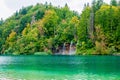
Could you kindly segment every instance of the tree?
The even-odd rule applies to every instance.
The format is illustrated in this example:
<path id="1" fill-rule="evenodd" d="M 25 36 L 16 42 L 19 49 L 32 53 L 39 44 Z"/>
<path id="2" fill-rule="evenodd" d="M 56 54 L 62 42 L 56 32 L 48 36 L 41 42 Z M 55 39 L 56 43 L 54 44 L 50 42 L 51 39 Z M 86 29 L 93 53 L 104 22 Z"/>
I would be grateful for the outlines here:
<path id="1" fill-rule="evenodd" d="M 105 7 L 105 5 L 101 7 L 100 10 L 99 9 L 96 13 L 96 18 L 95 16 L 96 19 L 95 20 L 97 25 L 100 25 L 102 30 L 103 30 L 104 35 L 108 38 L 106 38 L 107 42 L 107 43 L 110 48 L 114 45 L 115 47 L 115 43 L 119 41 L 115 39 L 118 39 L 116 35 L 116 33 L 119 28 L 118 29 L 119 23 L 119 17 L 120 19 L 119 15 L 119 11 L 118 7 L 114 6 L 110 6 L 106 5 Z"/>
<path id="2" fill-rule="evenodd" d="M 69 8 L 67 4 L 67 2 L 64 7 L 62 9 L 62 19 L 67 19 L 71 17 L 71 11 L 70 13 Z"/>
<path id="3" fill-rule="evenodd" d="M 21 8 L 23 9 L 20 9 L 19 13 L 23 15 L 27 14 L 27 9 L 24 7 Z"/>
<path id="4" fill-rule="evenodd" d="M 97 0 L 96 5 L 96 10 L 100 9 L 100 8 L 103 4 L 103 0 Z"/>
<path id="5" fill-rule="evenodd" d="M 15 16 L 19 16 L 17 15 L 19 14 L 17 10 L 15 13 Z"/>
<path id="6" fill-rule="evenodd" d="M 41 10 L 41 9 L 37 11 L 35 17 L 36 20 L 42 19 L 44 15 L 45 14 L 43 10 Z"/>
<path id="7" fill-rule="evenodd" d="M 118 6 L 120 6 L 120 0 L 118 2 Z"/>
<path id="8" fill-rule="evenodd" d="M 113 51 L 115 51 L 119 52 L 120 50 L 120 7 L 118 6 L 114 6 L 117 4 L 113 4 L 117 0 L 112 0 L 112 1 L 111 5 L 107 4 L 104 4 L 103 0 L 93 0 L 92 4 L 90 7 L 88 3 L 86 3 L 84 8 L 80 16 L 77 12 L 70 10 L 67 4 L 63 7 L 54 7 L 51 3 L 49 4 L 38 4 L 34 6 L 31 6 L 23 8 L 18 12 L 17 12 L 12 16 L 4 21 L 1 18 L 0 23 L 0 52 L 5 53 L 3 52 L 8 53 L 29 54 L 33 54 L 36 52 L 52 52 L 61 51 L 64 43 L 68 43 L 67 48 L 69 51 L 69 45 L 71 41 L 72 41 L 78 44 L 76 44 L 77 53 L 83 54 L 93 53 L 93 52 L 101 54 L 114 53 Z"/>
<path id="9" fill-rule="evenodd" d="M 32 53 L 36 52 L 37 48 L 37 44 L 36 46 L 38 39 L 38 31 L 37 27 L 33 28 L 32 26 L 32 29 L 30 24 L 27 24 L 27 25 L 22 32 L 22 37 L 18 38 L 17 42 L 16 43 L 16 48 L 15 46 L 16 50 L 15 53 L 21 54 L 25 53 L 23 54 L 34 54 Z"/>
<path id="10" fill-rule="evenodd" d="M 100 8 L 103 4 L 104 3 L 103 0 L 93 0 L 92 2 L 92 6 L 94 13 L 98 10 L 100 9 Z"/>
<path id="11" fill-rule="evenodd" d="M 26 26 L 22 32 L 22 36 L 24 36 L 28 34 L 31 28 L 29 23 L 28 25 L 27 23 L 27 28 Z"/>
<path id="12" fill-rule="evenodd" d="M 7 39 L 8 42 L 14 42 L 16 39 L 16 32 L 12 31 L 9 35 L 9 37 Z"/>
<path id="13" fill-rule="evenodd" d="M 88 27 L 89 31 L 88 29 L 89 35 L 90 40 L 91 38 L 93 45 L 95 42 L 95 34 L 94 36 L 95 32 L 95 14 L 93 10 L 93 7 L 90 13 L 90 18 L 89 29 Z"/>
<path id="14" fill-rule="evenodd" d="M 1 17 L 0 24 L 1 25 L 2 25 L 4 21 L 3 20 Z"/>
<path id="15" fill-rule="evenodd" d="M 81 15 L 80 22 L 80 26 L 78 28 L 78 37 L 80 41 L 87 41 L 88 37 L 88 29 L 89 23 L 90 19 L 89 21 L 90 17 L 90 13 L 91 9 L 90 7 L 86 7 L 86 9 L 84 9 Z"/>
<path id="16" fill-rule="evenodd" d="M 107 38 L 104 33 L 100 25 L 99 25 L 97 26 L 96 27 L 96 36 L 95 47 L 96 49 L 95 54 L 110 54 L 110 51 L 108 47 L 107 46 L 107 39 L 105 38 Z"/>
<path id="17" fill-rule="evenodd" d="M 111 0 L 110 4 L 113 6 L 117 6 L 117 1 L 115 0 Z"/>
<path id="18" fill-rule="evenodd" d="M 78 17 L 74 16 L 74 18 L 73 16 L 70 22 L 70 30 L 72 30 L 72 34 L 74 35 L 74 38 L 73 38 L 76 42 L 78 38 L 77 31 L 78 26 L 79 28 L 79 21 Z"/>
<path id="19" fill-rule="evenodd" d="M 24 16 L 20 19 L 20 24 L 18 33 L 21 33 L 24 29 L 26 25 L 27 27 L 27 24 L 31 22 L 32 19 L 30 14 L 28 14 Z"/>
<path id="20" fill-rule="evenodd" d="M 96 11 L 96 0 L 93 0 L 92 3 L 92 8 L 95 13 Z"/>
<path id="21" fill-rule="evenodd" d="M 17 35 L 16 32 L 12 31 L 9 35 L 9 38 L 8 36 L 5 44 L 6 51 L 4 52 L 6 53 L 11 53 L 15 51 L 15 44 L 17 39 Z"/>
<path id="22" fill-rule="evenodd" d="M 120 26 L 118 26 L 116 32 L 115 43 L 115 47 L 119 53 L 120 49 Z"/>
<path id="23" fill-rule="evenodd" d="M 55 11 L 53 10 L 47 10 L 45 13 L 45 14 L 42 20 L 43 21 L 43 25 L 46 29 L 46 33 L 47 37 L 51 35 L 52 36 L 56 35 L 55 34 L 56 28 L 58 21 L 58 17 Z"/>

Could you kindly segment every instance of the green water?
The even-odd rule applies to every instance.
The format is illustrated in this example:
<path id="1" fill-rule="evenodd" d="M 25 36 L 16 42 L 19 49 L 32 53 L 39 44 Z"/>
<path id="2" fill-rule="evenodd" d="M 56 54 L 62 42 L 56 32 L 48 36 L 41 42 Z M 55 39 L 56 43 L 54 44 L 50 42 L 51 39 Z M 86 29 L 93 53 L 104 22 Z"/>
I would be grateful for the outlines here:
<path id="1" fill-rule="evenodd" d="M 120 80 L 120 56 L 0 56 L 0 80 Z"/>

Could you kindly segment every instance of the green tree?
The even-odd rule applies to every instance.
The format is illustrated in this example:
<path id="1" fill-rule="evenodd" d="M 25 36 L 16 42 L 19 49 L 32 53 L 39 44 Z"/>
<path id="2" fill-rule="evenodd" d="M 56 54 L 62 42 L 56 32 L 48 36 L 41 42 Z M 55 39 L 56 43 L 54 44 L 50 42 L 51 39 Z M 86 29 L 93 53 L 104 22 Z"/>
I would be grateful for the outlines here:
<path id="1" fill-rule="evenodd" d="M 78 36 L 79 40 L 83 41 L 87 41 L 88 37 L 88 29 L 89 23 L 90 19 L 89 21 L 90 17 L 90 13 L 91 9 L 90 7 L 86 7 L 86 9 L 84 9 L 81 15 L 80 22 L 80 26 L 78 28 Z"/>
<path id="2" fill-rule="evenodd" d="M 26 25 L 27 27 L 27 24 L 31 22 L 32 18 L 30 14 L 28 14 L 24 16 L 20 19 L 20 24 L 18 33 L 21 33 L 25 27 Z"/>
<path id="3" fill-rule="evenodd" d="M 94 12 L 95 12 L 100 9 L 100 7 L 104 4 L 103 0 L 93 0 L 92 3 L 92 7 Z"/>
<path id="4" fill-rule="evenodd" d="M 37 48 L 37 45 L 36 44 L 38 40 L 38 29 L 36 28 L 32 28 L 30 24 L 28 24 L 27 27 L 26 26 L 22 32 L 22 37 L 18 38 L 16 45 L 15 49 L 16 47 L 16 52 L 14 53 L 25 54 L 34 54 L 32 53 L 36 52 Z"/>
<path id="5" fill-rule="evenodd" d="M 35 17 L 36 20 L 42 19 L 44 15 L 44 11 L 40 9 L 40 10 L 37 11 Z"/>
<path id="6" fill-rule="evenodd" d="M 120 0 L 118 2 L 118 6 L 120 6 Z"/>
<path id="7" fill-rule="evenodd" d="M 113 6 L 117 6 L 117 1 L 115 0 L 111 0 L 110 4 Z"/>
<path id="8" fill-rule="evenodd" d="M 97 0 L 96 5 L 96 10 L 99 10 L 100 8 L 103 4 L 104 3 L 103 0 Z"/>
<path id="9" fill-rule="evenodd" d="M 115 43 L 119 40 L 116 40 L 117 36 L 115 36 L 118 28 L 117 28 L 119 24 L 119 9 L 117 7 L 113 6 L 109 6 L 105 5 L 107 6 L 102 6 L 101 9 L 96 12 L 96 17 L 95 21 L 96 19 L 96 24 L 101 26 L 101 27 L 103 31 L 103 32 L 107 38 L 106 38 L 108 46 L 108 47 L 112 48 L 110 47 L 115 46 Z"/>
<path id="10" fill-rule="evenodd" d="M 60 18 L 65 19 L 68 20 L 66 19 L 70 20 L 71 19 L 73 15 L 69 8 L 67 4 L 65 4 L 65 6 L 61 9 L 62 11 L 62 17 Z"/>
<path id="11" fill-rule="evenodd" d="M 27 9 L 24 7 L 21 8 L 23 9 L 20 9 L 19 13 L 23 15 L 27 14 Z"/>
<path id="12" fill-rule="evenodd" d="M 53 10 L 47 10 L 45 13 L 45 14 L 42 20 L 43 21 L 43 25 L 46 29 L 46 34 L 47 36 L 45 37 L 51 36 L 49 35 L 54 36 L 55 34 L 56 28 L 58 21 L 58 17 L 55 11 Z"/>
<path id="13" fill-rule="evenodd" d="M 95 13 L 96 11 L 96 0 L 93 0 L 92 3 L 92 8 Z"/>
<path id="14" fill-rule="evenodd" d="M 77 48 L 77 53 L 79 53 L 83 54 L 83 52 L 82 51 L 92 46 L 90 45 L 92 44 L 88 44 L 90 43 L 89 34 L 88 29 L 89 31 L 89 26 L 90 16 L 91 8 L 90 7 L 86 7 L 83 11 L 81 15 L 80 21 L 80 25 L 77 30 L 78 34 Z"/>
<path id="15" fill-rule="evenodd" d="M 2 25 L 4 21 L 3 20 L 1 17 L 0 24 L 1 25 Z"/>
<path id="16" fill-rule="evenodd" d="M 77 30 L 80 24 L 79 25 L 79 20 L 77 16 L 76 16 L 72 17 L 72 18 L 70 22 L 70 30 L 72 30 L 72 35 L 73 33 L 74 37 L 73 39 L 76 41 L 78 40 L 78 37 L 77 32 L 78 34 Z"/>

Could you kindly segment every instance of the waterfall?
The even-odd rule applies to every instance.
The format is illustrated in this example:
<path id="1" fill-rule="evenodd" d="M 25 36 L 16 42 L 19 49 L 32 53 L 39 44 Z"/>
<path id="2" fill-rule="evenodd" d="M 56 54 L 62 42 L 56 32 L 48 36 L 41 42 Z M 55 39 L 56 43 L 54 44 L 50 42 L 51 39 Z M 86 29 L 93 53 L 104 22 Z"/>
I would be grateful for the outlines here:
<path id="1" fill-rule="evenodd" d="M 65 55 L 65 49 L 66 51 L 65 42 L 63 45 L 62 54 Z"/>
<path id="2" fill-rule="evenodd" d="M 70 45 L 69 45 L 66 43 L 63 44 L 62 53 L 62 55 L 75 55 L 76 48 L 74 43 L 71 41 Z"/>
<path id="3" fill-rule="evenodd" d="M 75 53 L 75 44 L 74 46 L 72 40 L 70 44 L 69 55 L 74 55 Z"/>

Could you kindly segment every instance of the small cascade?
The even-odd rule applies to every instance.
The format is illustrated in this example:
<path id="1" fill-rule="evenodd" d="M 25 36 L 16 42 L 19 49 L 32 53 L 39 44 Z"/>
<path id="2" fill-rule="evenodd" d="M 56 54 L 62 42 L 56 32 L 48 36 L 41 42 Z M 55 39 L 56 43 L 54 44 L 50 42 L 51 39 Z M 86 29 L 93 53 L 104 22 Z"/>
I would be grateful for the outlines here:
<path id="1" fill-rule="evenodd" d="M 62 54 L 65 55 L 66 47 L 65 46 L 65 42 L 63 45 Z"/>
<path id="2" fill-rule="evenodd" d="M 72 40 L 70 44 L 69 55 L 74 55 L 75 53 L 75 44 L 74 46 Z"/>

